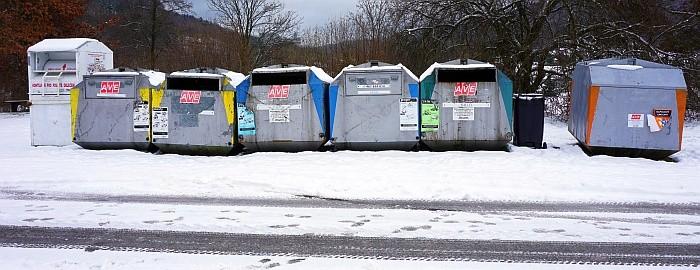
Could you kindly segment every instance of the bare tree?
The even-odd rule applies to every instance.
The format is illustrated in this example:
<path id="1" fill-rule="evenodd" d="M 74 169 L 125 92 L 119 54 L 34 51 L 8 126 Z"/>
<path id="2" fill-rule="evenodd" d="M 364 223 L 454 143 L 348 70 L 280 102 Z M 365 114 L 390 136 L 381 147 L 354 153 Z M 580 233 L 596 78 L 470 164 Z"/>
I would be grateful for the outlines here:
<path id="1" fill-rule="evenodd" d="M 165 23 L 163 16 L 161 13 L 166 12 L 187 13 L 191 12 L 192 4 L 186 0 L 150 0 L 150 20 L 149 43 L 149 63 L 151 69 L 155 69 L 157 56 L 157 45 L 161 35 L 159 34 Z"/>
<path id="2" fill-rule="evenodd" d="M 295 31 L 301 20 L 295 12 L 286 10 L 281 1 L 275 0 L 208 0 L 209 7 L 218 13 L 218 22 L 225 27 L 237 32 L 240 37 L 240 41 L 238 45 L 239 64 L 242 72 L 248 72 L 254 67 L 266 61 L 272 50 L 278 49 L 283 44 L 295 37 Z"/>

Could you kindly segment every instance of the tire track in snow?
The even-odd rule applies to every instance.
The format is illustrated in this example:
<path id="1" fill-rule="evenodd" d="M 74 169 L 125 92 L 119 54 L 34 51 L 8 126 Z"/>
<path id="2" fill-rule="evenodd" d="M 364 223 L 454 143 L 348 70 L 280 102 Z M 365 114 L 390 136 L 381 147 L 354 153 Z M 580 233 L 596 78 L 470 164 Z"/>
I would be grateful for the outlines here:
<path id="1" fill-rule="evenodd" d="M 306 235 L 263 235 L 224 233 L 163 231 L 74 228 L 58 228 L 15 226 L 0 226 L 0 246 L 20 248 L 47 248 L 122 251 L 181 253 L 198 254 L 276 256 L 316 257 L 393 260 L 509 262 L 572 264 L 593 264 L 608 265 L 612 264 L 662 266 L 696 266 L 700 264 L 700 244 L 621 243 L 589 242 L 548 242 L 532 241 L 411 239 Z"/>

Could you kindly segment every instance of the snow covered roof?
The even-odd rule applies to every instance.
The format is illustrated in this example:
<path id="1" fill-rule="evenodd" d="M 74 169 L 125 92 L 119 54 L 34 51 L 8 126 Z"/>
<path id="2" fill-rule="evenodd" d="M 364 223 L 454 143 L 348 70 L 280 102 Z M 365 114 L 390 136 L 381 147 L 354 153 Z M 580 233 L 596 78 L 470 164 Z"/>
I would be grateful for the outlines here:
<path id="1" fill-rule="evenodd" d="M 334 78 L 328 75 L 323 69 L 313 66 L 307 66 L 291 65 L 287 67 L 282 67 L 279 65 L 275 65 L 277 66 L 263 67 L 254 69 L 251 73 L 275 73 L 298 72 L 304 72 L 311 71 L 321 80 L 328 83 L 333 83 Z"/>
<path id="2" fill-rule="evenodd" d="M 406 67 L 401 64 L 396 65 L 390 65 L 370 66 L 364 65 L 356 66 L 350 65 L 344 68 L 334 79 L 335 80 L 342 76 L 344 72 L 351 71 L 361 71 L 359 72 L 376 71 L 404 71 L 412 78 L 417 81 L 420 79 L 410 70 Z"/>
<path id="3" fill-rule="evenodd" d="M 158 86 L 164 81 L 166 76 L 165 73 L 149 70 L 145 70 L 143 71 L 108 71 L 96 72 L 91 75 L 98 76 L 134 76 L 143 75 L 149 77 L 149 83 L 153 86 Z"/>
<path id="4" fill-rule="evenodd" d="M 440 69 L 451 69 L 456 70 L 471 69 L 496 68 L 494 65 L 486 63 L 474 61 L 472 59 L 473 63 L 463 64 L 457 64 L 453 61 L 445 63 L 435 63 L 428 68 L 420 77 L 420 81 L 425 79 L 432 74 L 435 70 Z"/>
<path id="5" fill-rule="evenodd" d="M 107 49 L 109 49 L 97 40 L 88 38 L 67 38 L 65 39 L 45 39 L 40 42 L 35 44 L 28 48 L 28 52 L 38 52 L 61 51 L 76 51 L 87 43 L 91 42 L 95 42 L 100 44 Z"/>

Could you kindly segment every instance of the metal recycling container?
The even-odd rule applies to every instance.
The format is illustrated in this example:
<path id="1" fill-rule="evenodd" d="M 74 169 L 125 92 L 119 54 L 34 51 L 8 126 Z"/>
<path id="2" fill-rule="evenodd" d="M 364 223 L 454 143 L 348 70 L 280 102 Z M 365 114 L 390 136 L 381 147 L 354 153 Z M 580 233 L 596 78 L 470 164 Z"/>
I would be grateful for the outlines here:
<path id="1" fill-rule="evenodd" d="M 67 39 L 46 39 L 28 48 L 28 67 L 29 99 L 31 103 L 30 117 L 31 145 L 36 146 L 63 146 L 72 144 L 71 115 L 71 102 L 70 95 L 71 89 L 83 80 L 83 76 L 113 68 L 113 52 L 104 44 L 94 39 L 80 38 L 71 38 Z"/>
<path id="2" fill-rule="evenodd" d="M 329 94 L 330 139 L 336 149 L 341 150 L 411 150 L 417 147 L 420 136 L 419 130 L 419 88 L 418 79 L 412 72 L 402 65 L 394 65 L 376 62 L 371 62 L 356 66 L 351 66 L 342 70 L 330 87 Z"/>
<path id="3" fill-rule="evenodd" d="M 444 63 L 435 63 L 420 77 L 421 109 L 421 142 L 431 150 L 440 151 L 465 150 L 499 150 L 506 149 L 513 136 L 512 126 L 513 118 L 512 97 L 513 89 L 511 80 L 493 65 L 473 60 L 456 60 Z"/>
<path id="4" fill-rule="evenodd" d="M 277 65 L 253 70 L 248 80 L 238 88 L 237 100 L 239 124 L 238 129 L 239 139 L 246 152 L 275 151 L 295 152 L 319 150 L 327 141 L 327 105 L 328 85 L 333 79 L 320 68 L 295 65 Z"/>
<path id="5" fill-rule="evenodd" d="M 543 148 L 544 122 L 545 102 L 542 94 L 515 94 L 513 99 L 514 105 L 514 134 L 513 145 L 520 146 L 535 148 Z"/>
<path id="6" fill-rule="evenodd" d="M 572 93 L 572 105 L 569 123 L 569 130 L 585 149 L 594 154 L 605 154 L 637 157 L 664 158 L 681 150 L 687 94 L 687 89 L 682 70 L 672 66 L 631 58 L 623 58 L 586 61 L 577 64 L 573 74 Z"/>
<path id="7" fill-rule="evenodd" d="M 165 78 L 165 74 L 153 71 L 141 71 L 121 69 L 116 69 L 104 72 L 97 72 L 84 77 L 84 81 L 71 91 L 71 110 L 73 137 L 73 142 L 84 148 L 97 150 L 112 149 L 131 149 L 146 151 L 151 147 L 150 130 L 150 108 L 151 92 L 159 88 Z"/>
<path id="8" fill-rule="evenodd" d="M 185 154 L 192 155 L 230 155 L 237 147 L 236 132 L 235 97 L 236 86 L 245 78 L 242 74 L 216 68 L 199 68 L 168 74 L 163 89 L 152 91 L 152 120 L 151 132 L 154 144 L 163 153 Z"/>

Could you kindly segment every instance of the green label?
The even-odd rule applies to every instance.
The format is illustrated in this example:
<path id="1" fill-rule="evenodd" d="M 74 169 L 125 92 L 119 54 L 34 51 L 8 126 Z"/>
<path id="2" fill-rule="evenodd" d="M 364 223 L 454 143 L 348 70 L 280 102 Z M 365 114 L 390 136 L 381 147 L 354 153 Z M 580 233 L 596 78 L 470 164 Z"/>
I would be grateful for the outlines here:
<path id="1" fill-rule="evenodd" d="M 422 100 L 421 105 L 422 103 L 421 110 L 421 132 L 434 132 L 439 129 L 440 117 L 440 108 L 438 102 L 430 100 Z"/>

